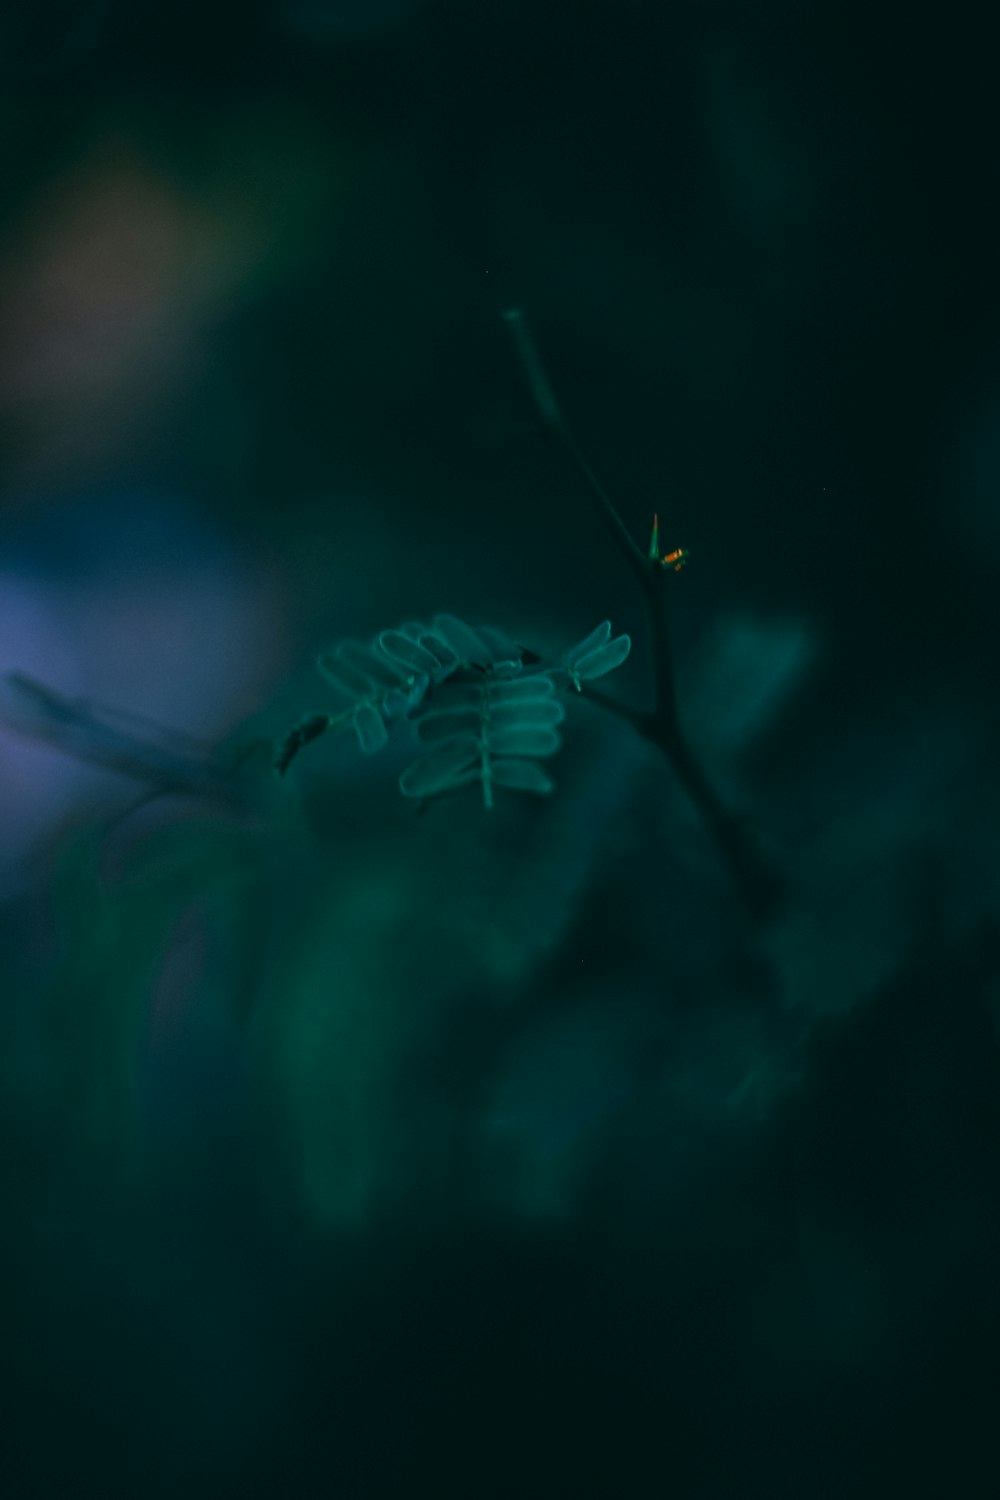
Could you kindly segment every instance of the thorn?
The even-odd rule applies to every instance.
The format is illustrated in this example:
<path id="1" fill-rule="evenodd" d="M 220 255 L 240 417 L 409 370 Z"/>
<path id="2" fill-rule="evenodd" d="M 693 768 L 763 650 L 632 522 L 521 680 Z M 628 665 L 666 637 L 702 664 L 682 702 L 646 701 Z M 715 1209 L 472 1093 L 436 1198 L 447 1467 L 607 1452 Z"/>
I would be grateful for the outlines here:
<path id="1" fill-rule="evenodd" d="M 654 512 L 653 524 L 649 548 L 648 556 L 651 561 L 657 561 L 659 552 L 659 539 L 658 514 Z"/>

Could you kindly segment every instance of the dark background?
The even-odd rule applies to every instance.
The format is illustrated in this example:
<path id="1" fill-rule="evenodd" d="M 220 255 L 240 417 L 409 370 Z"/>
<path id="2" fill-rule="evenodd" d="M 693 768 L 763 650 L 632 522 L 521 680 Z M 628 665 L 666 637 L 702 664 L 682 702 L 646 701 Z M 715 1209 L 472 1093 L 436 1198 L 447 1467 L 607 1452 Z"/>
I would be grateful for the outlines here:
<path id="1" fill-rule="evenodd" d="M 1000 399 L 997 35 L 989 6 L 451 2 L 74 5 L 16 0 L 0 17 L 0 665 L 236 751 L 330 705 L 310 660 L 328 644 L 447 609 L 556 654 L 608 616 L 635 641 L 614 689 L 642 703 L 648 662 L 636 592 L 564 454 L 539 431 L 498 312 L 525 305 L 564 409 L 642 547 L 657 510 L 664 544 L 692 549 L 670 595 L 681 708 L 700 757 L 786 881 L 787 901 L 766 923 L 746 915 L 711 840 L 654 750 L 588 704 L 573 704 L 551 800 L 484 811 L 470 794 L 415 815 L 398 794 L 396 753 L 364 761 L 345 737 L 309 748 L 280 787 L 251 759 L 239 808 L 165 796 L 134 814 L 135 783 L 0 729 L 0 1243 L 3 1494 L 31 1496 L 991 1497 L 1000 1492 L 1000 1134 L 997 717 Z"/>

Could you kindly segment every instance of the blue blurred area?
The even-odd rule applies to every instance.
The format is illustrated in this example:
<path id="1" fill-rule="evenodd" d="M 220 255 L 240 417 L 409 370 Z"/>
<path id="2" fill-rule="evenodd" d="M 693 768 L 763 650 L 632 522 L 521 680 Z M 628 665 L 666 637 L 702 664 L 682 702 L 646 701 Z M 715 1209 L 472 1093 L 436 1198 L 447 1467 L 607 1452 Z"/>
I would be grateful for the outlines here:
<path id="1" fill-rule="evenodd" d="M 2 671 L 26 673 L 70 699 L 125 708 L 139 721 L 190 734 L 209 747 L 257 708 L 281 655 L 274 581 L 257 561 L 239 552 L 174 495 L 137 486 L 121 491 L 110 486 L 95 493 L 65 495 L 11 524 L 0 550 Z M 136 796 L 137 787 L 44 744 L 44 735 L 20 739 L 8 722 L 1 731 L 4 774 L 0 786 L 0 811 L 5 827 L 2 881 L 7 887 L 30 867 L 32 848 L 75 810 L 106 815 Z"/>

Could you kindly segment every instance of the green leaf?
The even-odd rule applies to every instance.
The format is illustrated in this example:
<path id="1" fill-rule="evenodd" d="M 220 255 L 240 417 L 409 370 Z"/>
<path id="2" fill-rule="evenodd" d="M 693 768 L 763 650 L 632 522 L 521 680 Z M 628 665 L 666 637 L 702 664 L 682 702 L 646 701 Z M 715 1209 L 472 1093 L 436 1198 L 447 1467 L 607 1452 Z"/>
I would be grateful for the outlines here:
<path id="1" fill-rule="evenodd" d="M 402 773 L 399 780 L 400 788 L 404 795 L 419 798 L 433 795 L 456 785 L 461 777 L 481 756 L 481 745 L 476 737 L 469 735 L 453 740 L 434 753 L 415 762 Z"/>
<path id="2" fill-rule="evenodd" d="M 384 721 L 376 709 L 370 703 L 361 703 L 355 713 L 353 722 L 358 738 L 361 750 L 368 755 L 376 753 L 384 747 L 388 741 L 388 734 Z"/>
<path id="3" fill-rule="evenodd" d="M 522 702 L 552 697 L 555 692 L 555 684 L 549 675 L 537 674 L 527 677 L 521 677 L 513 681 L 491 683 L 491 699 L 494 703 L 501 702 L 505 703 Z"/>
<path id="4" fill-rule="evenodd" d="M 600 648 L 609 640 L 611 633 L 611 621 L 604 621 L 579 643 L 571 648 L 564 654 L 563 661 L 569 666 L 575 665 L 579 660 Z"/>
<path id="5" fill-rule="evenodd" d="M 493 659 L 491 648 L 477 632 L 456 617 L 449 614 L 440 614 L 435 617 L 433 624 L 434 633 L 450 647 L 460 661 L 486 667 Z"/>
<path id="6" fill-rule="evenodd" d="M 514 789 L 529 791 L 546 796 L 553 791 L 555 783 L 543 768 L 531 760 L 498 758 L 491 763 L 490 774 L 494 784 Z"/>
<path id="7" fill-rule="evenodd" d="M 351 699 L 369 699 L 376 691 L 376 680 L 366 672 L 359 671 L 355 666 L 341 658 L 338 647 L 338 655 L 323 654 L 319 657 L 317 664 L 321 673 L 334 688 Z"/>
<path id="8" fill-rule="evenodd" d="M 490 626 L 478 626 L 477 632 L 491 652 L 492 660 L 496 663 L 507 661 L 515 662 L 520 664 L 522 653 L 516 642 L 503 631 Z"/>
<path id="9" fill-rule="evenodd" d="M 580 655 L 575 661 L 572 670 L 580 680 L 591 680 L 604 675 L 619 666 L 629 655 L 630 647 L 630 636 L 621 635 L 595 650 Z"/>
<path id="10" fill-rule="evenodd" d="M 459 665 L 459 657 L 443 638 L 437 634 L 429 627 L 422 627 L 417 643 L 433 655 L 439 664 L 439 671 L 449 672 Z"/>
<path id="11" fill-rule="evenodd" d="M 390 690 L 382 700 L 381 711 L 386 719 L 402 718 L 412 714 L 420 705 L 429 687 L 429 679 L 426 673 L 418 673 L 413 678 L 408 687 Z"/>
<path id="12" fill-rule="evenodd" d="M 518 725 L 528 725 L 537 726 L 558 724 L 566 718 L 566 711 L 564 705 L 554 698 L 538 698 L 511 702 L 491 703 L 489 711 L 489 722 L 495 727 L 506 727 Z"/>
<path id="13" fill-rule="evenodd" d="M 395 663 L 381 650 L 378 639 L 368 642 L 361 642 L 349 639 L 340 643 L 336 649 L 336 658 L 340 665 L 354 668 L 374 681 L 377 686 L 396 686 L 409 675 L 408 670 Z"/>
<path id="14" fill-rule="evenodd" d="M 416 641 L 410 639 L 400 631 L 389 630 L 382 632 L 378 639 L 381 649 L 392 660 L 407 670 L 433 677 L 439 670 L 442 664 L 427 648 Z"/>

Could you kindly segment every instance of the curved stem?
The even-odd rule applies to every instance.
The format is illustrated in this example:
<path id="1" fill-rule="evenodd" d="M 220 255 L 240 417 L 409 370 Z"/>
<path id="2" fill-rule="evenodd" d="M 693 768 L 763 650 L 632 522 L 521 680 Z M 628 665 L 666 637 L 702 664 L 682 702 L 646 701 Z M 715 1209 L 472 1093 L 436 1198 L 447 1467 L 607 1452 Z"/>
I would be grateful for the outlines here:
<path id="1" fill-rule="evenodd" d="M 645 578 L 648 570 L 648 560 L 636 544 L 624 522 L 562 416 L 534 339 L 522 308 L 512 308 L 503 313 L 538 416 L 546 428 L 557 435 L 597 503 L 599 513 L 612 535 L 626 563 L 639 579 Z"/>
<path id="2" fill-rule="evenodd" d="M 544 426 L 557 436 L 580 474 L 641 592 L 652 671 L 653 709 L 645 714 L 588 686 L 584 696 L 624 719 L 661 750 L 715 841 L 730 870 L 748 910 L 761 917 L 774 911 L 782 897 L 782 882 L 757 849 L 744 819 L 727 808 L 684 738 L 678 711 L 666 598 L 668 575 L 657 560 L 642 553 L 563 417 L 523 310 L 517 307 L 503 313 L 537 413 Z"/>

